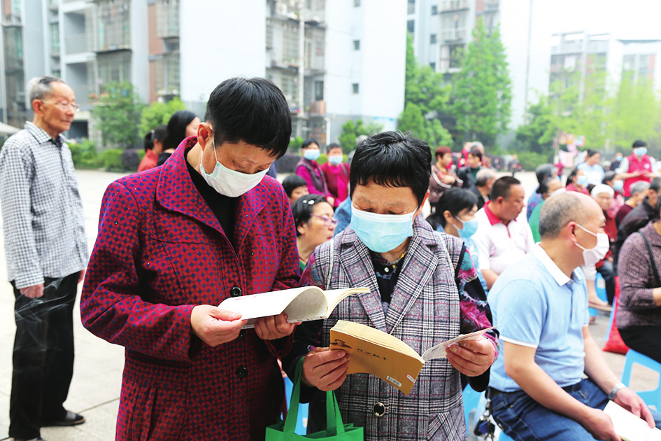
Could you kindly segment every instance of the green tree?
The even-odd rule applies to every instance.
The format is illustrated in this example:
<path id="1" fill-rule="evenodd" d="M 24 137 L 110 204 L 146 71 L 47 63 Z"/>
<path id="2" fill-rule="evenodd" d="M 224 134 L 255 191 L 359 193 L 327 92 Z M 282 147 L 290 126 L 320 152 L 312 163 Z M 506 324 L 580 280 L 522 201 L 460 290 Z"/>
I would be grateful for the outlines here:
<path id="1" fill-rule="evenodd" d="M 559 131 L 585 136 L 585 148 L 603 149 L 607 139 L 612 130 L 612 99 L 609 92 L 608 76 L 606 72 L 590 72 L 584 76 L 579 72 L 565 74 L 562 80 L 555 81 L 550 85 L 551 95 L 551 103 L 556 124 Z"/>
<path id="2" fill-rule="evenodd" d="M 429 65 L 420 66 L 415 57 L 412 37 L 409 33 L 407 37 L 406 68 L 405 93 L 405 108 L 398 122 L 398 129 L 403 132 L 410 131 L 416 136 L 425 141 L 433 148 L 439 145 L 451 145 L 453 141 L 451 135 L 442 125 L 439 118 L 445 113 L 450 93 L 450 85 L 443 85 L 443 78 L 441 74 L 435 72 Z"/>
<path id="3" fill-rule="evenodd" d="M 356 138 L 363 135 L 370 136 L 383 131 L 383 125 L 378 123 L 373 122 L 367 125 L 363 125 L 363 121 L 359 119 L 355 122 L 351 120 L 347 121 L 342 127 L 342 132 L 339 138 L 339 143 L 345 151 L 350 151 L 356 149 Z"/>
<path id="4" fill-rule="evenodd" d="M 98 104 L 92 110 L 92 115 L 96 121 L 101 131 L 102 140 L 104 146 L 112 145 L 123 148 L 134 146 L 139 143 L 138 128 L 143 105 L 132 84 L 128 82 L 110 83 L 104 86 L 104 91 L 100 96 Z"/>
<path id="5" fill-rule="evenodd" d="M 527 110 L 526 117 L 527 124 L 523 124 L 518 127 L 516 131 L 516 140 L 523 151 L 530 151 L 538 154 L 549 155 L 553 154 L 553 143 L 558 131 L 557 119 L 553 107 L 546 96 L 540 96 L 538 102 L 529 106 Z"/>
<path id="6" fill-rule="evenodd" d="M 422 138 L 425 134 L 426 129 L 425 124 L 425 119 L 419 106 L 412 102 L 408 102 L 403 113 L 402 113 L 398 122 L 398 129 L 403 132 L 410 132 L 415 136 Z"/>
<path id="7" fill-rule="evenodd" d="M 487 145 L 493 145 L 497 135 L 507 133 L 511 115 L 511 101 L 512 97 L 511 84 L 504 46 L 501 41 L 498 27 L 489 35 L 484 23 L 483 19 L 479 19 L 473 33 L 473 40 L 468 45 L 466 53 L 461 62 L 461 72 L 454 76 L 452 110 L 457 122 L 457 129 L 463 136 L 465 140 L 477 139 Z"/>
<path id="8" fill-rule="evenodd" d="M 648 141 L 655 140 L 658 148 L 658 130 L 661 123 L 661 105 L 651 83 L 647 78 L 634 82 L 630 74 L 625 73 L 613 100 L 612 125 L 612 141 L 616 147 L 629 149 L 635 139 L 644 139 Z"/>
<path id="9" fill-rule="evenodd" d="M 144 108 L 141 115 L 139 136 L 143 137 L 150 131 L 163 124 L 167 124 L 171 116 L 176 112 L 180 110 L 185 110 L 185 105 L 179 98 L 175 98 L 167 103 L 155 102 L 149 106 Z"/>

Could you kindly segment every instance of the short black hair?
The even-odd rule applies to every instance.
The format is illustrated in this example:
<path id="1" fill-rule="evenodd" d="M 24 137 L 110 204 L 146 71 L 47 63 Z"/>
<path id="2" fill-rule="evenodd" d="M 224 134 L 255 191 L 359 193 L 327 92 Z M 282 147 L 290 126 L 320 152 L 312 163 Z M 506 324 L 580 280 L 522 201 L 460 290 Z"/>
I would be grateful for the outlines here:
<path id="1" fill-rule="evenodd" d="M 513 177 L 509 176 L 505 176 L 496 180 L 491 190 L 490 195 L 490 201 L 496 201 L 500 197 L 507 199 L 511 192 L 511 187 L 515 185 L 521 185 L 521 182 L 517 179 Z"/>
<path id="2" fill-rule="evenodd" d="M 369 137 L 357 147 L 351 164 L 350 185 L 350 195 L 352 196 L 357 185 L 366 185 L 370 179 L 376 184 L 388 187 L 407 187 L 411 188 L 420 206 L 423 202 L 428 189 L 431 172 L 431 149 L 425 142 L 410 135 L 392 131 L 387 131 Z"/>
<path id="3" fill-rule="evenodd" d="M 186 127 L 198 116 L 194 113 L 187 110 L 181 110 L 174 113 L 171 117 L 167 125 L 167 133 L 163 142 L 164 146 L 164 150 L 171 149 L 176 149 L 181 142 L 186 138 Z"/>
<path id="4" fill-rule="evenodd" d="M 331 152 L 330 151 L 330 150 L 339 148 L 342 152 L 343 154 L 344 152 L 341 146 L 337 143 L 330 143 L 326 148 L 327 153 Z"/>
<path id="5" fill-rule="evenodd" d="M 557 179 L 558 178 L 548 177 L 542 181 L 536 191 L 537 194 L 543 195 L 544 193 L 548 193 L 548 190 L 549 184 L 553 179 Z"/>
<path id="6" fill-rule="evenodd" d="M 536 177 L 539 184 L 540 184 L 549 177 L 550 177 L 554 174 L 552 173 L 558 169 L 552 164 L 543 164 L 538 166 L 535 171 Z"/>
<path id="7" fill-rule="evenodd" d="M 614 180 L 616 173 L 615 171 L 609 171 L 611 170 L 604 172 L 604 176 L 602 180 L 602 184 L 606 184 L 609 180 L 610 181 Z"/>
<path id="8" fill-rule="evenodd" d="M 658 177 L 653 179 L 652 180 L 650 183 L 649 190 L 655 191 L 655 192 L 659 193 L 661 189 L 661 178 Z"/>
<path id="9" fill-rule="evenodd" d="M 328 203 L 324 196 L 317 194 L 309 194 L 301 197 L 295 201 L 292 207 L 292 212 L 295 223 L 297 237 L 300 236 L 297 228 L 300 224 L 308 222 L 310 219 L 313 211 L 313 207 L 319 203 L 324 202 Z"/>
<path id="10" fill-rule="evenodd" d="M 572 179 L 575 177 L 580 169 L 577 167 L 575 167 L 567 177 L 565 184 L 565 188 L 566 187 L 572 183 L 573 183 Z"/>
<path id="11" fill-rule="evenodd" d="M 480 159 L 480 161 L 482 160 L 483 156 L 482 152 L 480 148 L 476 146 L 472 146 L 469 151 L 469 154 Z"/>
<path id="12" fill-rule="evenodd" d="M 443 194 L 435 205 L 435 212 L 439 214 L 435 218 L 444 228 L 447 222 L 444 216 L 444 211 L 449 211 L 453 217 L 457 217 L 461 211 L 468 209 L 472 210 L 478 203 L 478 198 L 473 192 L 462 188 L 453 187 L 444 192 Z"/>
<path id="13" fill-rule="evenodd" d="M 645 141 L 641 140 L 637 140 L 633 142 L 632 148 L 643 147 L 647 147 L 647 145 Z"/>
<path id="14" fill-rule="evenodd" d="M 291 197 L 292 193 L 295 189 L 303 186 L 307 186 L 306 182 L 303 178 L 299 176 L 294 174 L 288 176 L 283 180 L 282 185 L 288 197 Z"/>
<path id="15" fill-rule="evenodd" d="M 292 131 L 290 110 L 282 91 L 272 82 L 266 79 L 257 77 L 247 79 L 238 77 L 226 80 L 217 86 L 211 94 L 207 103 L 206 122 L 210 123 L 214 130 L 215 145 L 219 146 L 225 142 L 236 143 L 242 141 L 248 144 L 256 146 L 279 158 L 286 153 Z"/>
<path id="16" fill-rule="evenodd" d="M 600 153 L 599 152 L 599 151 L 592 149 L 587 149 L 586 152 L 586 158 L 592 157 L 593 156 Z"/>
<path id="17" fill-rule="evenodd" d="M 311 144 L 315 144 L 319 147 L 319 143 L 313 138 L 307 138 L 303 143 L 301 147 L 303 149 L 304 149 L 308 148 Z"/>
<path id="18" fill-rule="evenodd" d="M 143 145 L 145 151 L 153 149 L 154 145 L 154 140 L 157 140 L 162 143 L 165 136 L 167 132 L 167 125 L 160 125 L 146 134 L 144 138 Z"/>

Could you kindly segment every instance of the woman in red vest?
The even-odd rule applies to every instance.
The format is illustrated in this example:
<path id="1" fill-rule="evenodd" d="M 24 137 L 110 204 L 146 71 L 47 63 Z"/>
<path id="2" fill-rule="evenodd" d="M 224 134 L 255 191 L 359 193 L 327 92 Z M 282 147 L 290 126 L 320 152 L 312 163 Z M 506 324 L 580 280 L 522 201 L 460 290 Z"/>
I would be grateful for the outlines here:
<path id="1" fill-rule="evenodd" d="M 656 175 L 655 160 L 647 155 L 647 146 L 645 142 L 641 140 L 636 140 L 632 146 L 632 154 L 621 161 L 620 166 L 616 171 L 619 179 L 624 180 L 623 191 L 623 195 L 627 198 L 631 196 L 631 186 L 637 182 L 641 181 L 650 182 Z"/>

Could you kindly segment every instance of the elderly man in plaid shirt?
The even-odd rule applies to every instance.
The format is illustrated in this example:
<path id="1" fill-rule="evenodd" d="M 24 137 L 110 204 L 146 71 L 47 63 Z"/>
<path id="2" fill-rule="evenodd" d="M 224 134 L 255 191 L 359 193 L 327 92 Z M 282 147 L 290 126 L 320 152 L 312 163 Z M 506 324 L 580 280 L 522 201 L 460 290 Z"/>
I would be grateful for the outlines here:
<path id="1" fill-rule="evenodd" d="M 46 76 L 29 81 L 28 92 L 34 114 L 33 123 L 26 122 L 25 129 L 10 137 L 0 151 L 0 192 L 8 277 L 14 289 L 16 330 L 14 346 L 9 435 L 15 440 L 41 440 L 40 428 L 46 426 L 60 426 L 82 424 L 86 418 L 64 408 L 73 372 L 74 351 L 72 314 L 78 283 L 82 280 L 88 257 L 82 205 L 70 152 L 61 133 L 69 129 L 77 108 L 73 90 L 58 78 Z"/>

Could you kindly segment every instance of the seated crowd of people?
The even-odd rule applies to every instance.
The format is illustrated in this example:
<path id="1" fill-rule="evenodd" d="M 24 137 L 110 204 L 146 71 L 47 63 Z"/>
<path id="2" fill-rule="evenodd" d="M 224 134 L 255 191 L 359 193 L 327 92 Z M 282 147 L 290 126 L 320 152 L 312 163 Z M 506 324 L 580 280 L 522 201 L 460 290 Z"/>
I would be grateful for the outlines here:
<path id="1" fill-rule="evenodd" d="M 204 123 L 187 111 L 145 136 L 145 171 L 111 184 L 104 198 L 97 242 L 91 258 L 81 300 L 82 323 L 95 335 L 128 348 L 117 427 L 119 437 L 179 439 L 177 433 L 186 433 L 186 439 L 264 439 L 265 428 L 278 420 L 285 399 L 278 362 L 291 379 L 301 365 L 301 402 L 309 402 L 308 434 L 326 427 L 326 391 L 334 390 L 343 421 L 363 428 L 365 439 L 467 439 L 462 394 L 466 387 L 488 394 L 491 413 L 504 432 L 518 440 L 562 440 L 619 439 L 604 409 L 610 399 L 653 426 L 661 427 L 661 416 L 616 378 L 590 334 L 588 306 L 607 310 L 614 302 L 619 273 L 621 293 L 617 323 L 627 345 L 659 360 L 661 317 L 661 282 L 657 265 L 661 263 L 660 179 L 640 140 L 634 143 L 632 154 L 611 171 L 602 170 L 598 151 L 586 151 L 584 162 L 569 173 L 564 186 L 556 166 L 546 163 L 535 170 L 539 186 L 527 200 L 523 184 L 513 176 L 499 176 L 490 168 L 481 142 L 468 143 L 457 165 L 448 147 L 439 147 L 432 156 L 429 145 L 410 135 L 387 131 L 359 140 L 350 163 L 344 161 L 344 151 L 337 143 L 326 146 L 327 161 L 320 165 L 321 145 L 314 139 L 305 140 L 295 172 L 280 183 L 264 175 L 274 173 L 274 161 L 286 152 L 291 130 L 290 114 L 282 94 L 267 80 L 232 79 L 220 84 L 210 97 Z M 482 336 L 449 347 L 446 358 L 426 362 L 408 396 L 369 374 L 348 374 L 349 353 L 330 349 L 330 329 L 341 319 L 370 326 L 399 338 L 420 354 L 436 344 L 497 325 Z M 343 299 L 327 319 L 291 324 L 284 314 L 259 318 L 249 330 L 239 315 L 218 309 L 219 299 L 310 285 L 326 289 L 369 287 L 369 291 Z M 605 279 L 608 302 L 599 301 L 594 284 L 597 272 Z M 184 405 L 191 396 L 208 404 L 199 408 Z M 171 155 L 161 167 L 151 168 L 162 153 Z M 232 424 L 209 424 L 223 417 Z M 257 112 L 259 118 L 238 117 Z"/>
<path id="2" fill-rule="evenodd" d="M 498 354 L 487 378 L 492 415 L 505 432 L 517 439 L 616 439 L 612 423 L 602 411 L 609 400 L 613 400 L 654 426 L 661 422 L 658 412 L 650 411 L 638 396 L 623 386 L 608 367 L 587 326 L 596 318 L 588 314 L 588 307 L 609 311 L 616 300 L 616 276 L 620 274 L 621 293 L 617 322 L 622 338 L 630 347 L 661 362 L 661 279 L 657 269 L 661 262 L 661 181 L 649 166 L 650 173 L 626 169 L 603 170 L 597 150 L 585 151 L 585 160 L 572 170 L 563 182 L 555 165 L 544 164 L 535 169 L 538 186 L 526 201 L 522 183 L 512 176 L 497 177 L 496 171 L 484 165 L 484 146 L 475 142 L 469 148 L 462 167 L 455 167 L 451 149 L 442 146 L 436 149 L 428 184 L 428 201 L 432 210 L 426 220 L 432 230 L 459 239 L 470 260 L 461 266 L 471 268 L 472 280 L 460 289 L 460 299 L 474 299 L 473 305 L 480 305 L 486 295 L 487 322 L 499 325 L 494 340 Z M 322 186 L 324 173 L 314 164 L 319 146 L 307 143 L 297 174 L 282 182 L 287 194 L 314 192 L 317 197 L 304 196 L 292 203 L 304 283 L 327 287 L 328 253 L 328 247 L 340 247 L 360 239 L 367 247 L 373 270 L 386 319 L 399 278 L 408 270 L 398 250 L 378 249 L 374 236 L 361 237 L 360 222 L 351 219 L 340 228 L 329 205 L 333 205 L 341 217 L 337 204 L 326 187 Z M 362 402 L 372 380 L 346 376 L 343 360 L 336 361 L 318 353 L 310 360 L 308 389 L 337 389 L 341 402 Z M 285 358 L 284 368 L 291 374 L 296 361 L 307 351 L 300 347 L 328 346 L 328 331 L 335 321 L 300 325 L 294 337 L 300 346 Z M 643 141 L 635 141 L 629 161 L 636 168 L 655 163 L 640 148 Z M 335 318 L 357 320 L 356 311 L 367 306 L 357 301 L 354 305 L 342 305 Z M 393 436 L 380 425 L 370 426 L 370 420 L 358 410 L 350 410 L 351 420 Z M 366 274 L 342 273 L 340 264 L 340 274 L 330 280 L 344 286 L 355 278 L 363 281 Z M 381 177 L 376 171 L 371 181 L 397 189 L 400 176 Z M 607 302 L 598 298 L 595 283 L 597 272 L 604 278 Z M 487 384 L 466 375 L 463 384 L 472 384 L 480 392 Z M 380 328 L 376 312 L 367 311 L 364 319 Z M 414 220 L 412 237 L 422 234 L 422 224 Z M 395 191 L 382 189 L 384 200 L 395 200 Z M 357 154 L 352 163 L 352 171 L 367 158 Z M 312 371 L 323 366 L 328 375 L 314 378 Z M 320 408 L 312 391 L 305 391 L 316 410 Z M 328 240 L 348 227 L 352 229 L 333 242 Z M 360 209 L 354 187 L 352 211 Z M 352 193 L 348 181 L 354 182 L 347 167 L 347 193 Z M 388 205 L 366 205 L 370 207 L 387 211 Z M 371 400 L 382 400 L 394 398 L 376 395 Z M 320 199 L 329 202 L 318 209 Z M 404 409 L 393 409 L 403 417 Z M 311 428 L 319 428 L 313 419 Z"/>

